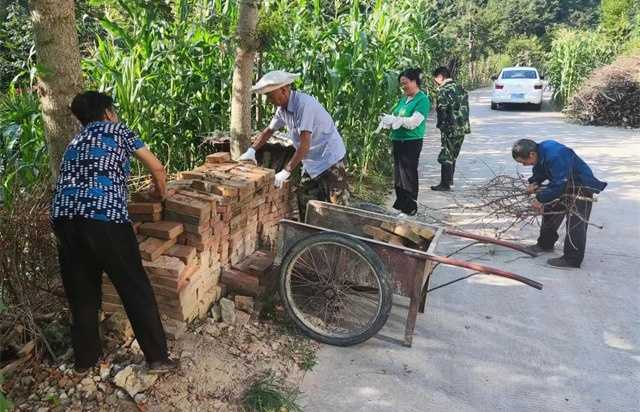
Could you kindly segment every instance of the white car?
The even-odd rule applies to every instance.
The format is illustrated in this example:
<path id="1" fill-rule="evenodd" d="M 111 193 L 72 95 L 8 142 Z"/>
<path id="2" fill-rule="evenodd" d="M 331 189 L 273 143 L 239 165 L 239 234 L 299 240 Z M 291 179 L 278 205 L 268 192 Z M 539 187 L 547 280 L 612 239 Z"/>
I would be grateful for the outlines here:
<path id="1" fill-rule="evenodd" d="M 491 101 L 491 110 L 497 110 L 500 104 L 533 104 L 536 110 L 540 110 L 543 96 L 543 81 L 544 77 L 540 75 L 537 69 L 532 67 L 509 67 L 502 70 L 499 76 L 493 76 L 494 83 Z"/>

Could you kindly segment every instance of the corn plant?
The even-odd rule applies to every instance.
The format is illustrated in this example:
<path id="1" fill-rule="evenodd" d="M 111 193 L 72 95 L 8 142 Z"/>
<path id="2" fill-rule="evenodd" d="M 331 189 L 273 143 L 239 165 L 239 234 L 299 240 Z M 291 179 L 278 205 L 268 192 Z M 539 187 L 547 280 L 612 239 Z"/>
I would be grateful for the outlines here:
<path id="1" fill-rule="evenodd" d="M 8 92 L 0 101 L 0 206 L 9 207 L 16 190 L 20 188 L 28 188 L 40 181 L 47 180 L 49 171 L 47 166 L 48 158 L 44 139 L 41 113 L 38 98 L 33 93 L 11 87 Z"/>
<path id="2" fill-rule="evenodd" d="M 554 91 L 554 98 L 563 106 L 577 90 L 584 79 L 590 74 L 593 69 L 608 63 L 613 59 L 616 53 L 616 46 L 611 44 L 602 33 L 565 29 L 561 29 L 554 33 L 547 64 L 547 71 L 549 82 Z"/>

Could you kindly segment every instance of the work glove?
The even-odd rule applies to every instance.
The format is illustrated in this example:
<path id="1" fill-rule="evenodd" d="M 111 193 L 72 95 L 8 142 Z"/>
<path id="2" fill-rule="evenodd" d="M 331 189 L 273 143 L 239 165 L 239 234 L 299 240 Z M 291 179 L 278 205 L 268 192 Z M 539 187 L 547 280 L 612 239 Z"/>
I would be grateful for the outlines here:
<path id="1" fill-rule="evenodd" d="M 255 155 L 256 153 L 255 148 L 251 147 L 237 159 L 240 161 L 251 161 L 255 163 L 256 163 Z"/>
<path id="2" fill-rule="evenodd" d="M 395 118 L 396 117 L 391 115 L 385 114 L 384 114 L 380 117 L 380 121 L 378 127 L 375 132 L 375 133 L 379 133 L 382 129 L 388 129 L 392 127 L 393 122 Z"/>
<path id="3" fill-rule="evenodd" d="M 287 181 L 291 174 L 292 173 L 288 172 L 285 168 L 275 175 L 275 180 L 274 185 L 277 189 L 282 187 L 284 182 Z"/>

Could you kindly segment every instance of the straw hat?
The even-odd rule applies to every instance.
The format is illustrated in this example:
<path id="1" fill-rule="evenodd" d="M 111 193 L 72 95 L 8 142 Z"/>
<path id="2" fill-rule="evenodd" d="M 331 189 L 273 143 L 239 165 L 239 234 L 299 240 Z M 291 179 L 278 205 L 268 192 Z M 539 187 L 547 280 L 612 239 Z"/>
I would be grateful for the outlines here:
<path id="1" fill-rule="evenodd" d="M 292 83 L 301 76 L 299 74 L 286 72 L 286 71 L 277 70 L 266 73 L 251 89 L 252 93 L 265 94 L 272 91 L 284 86 Z"/>

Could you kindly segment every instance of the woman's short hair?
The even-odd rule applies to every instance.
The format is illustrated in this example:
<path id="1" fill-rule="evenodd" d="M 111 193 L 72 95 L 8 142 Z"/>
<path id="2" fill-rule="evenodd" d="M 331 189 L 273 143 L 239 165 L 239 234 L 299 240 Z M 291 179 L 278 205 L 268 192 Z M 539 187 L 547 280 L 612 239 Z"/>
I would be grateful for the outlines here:
<path id="1" fill-rule="evenodd" d="M 404 77 L 410 80 L 415 81 L 418 87 L 422 86 L 421 85 L 421 76 L 422 70 L 419 68 L 409 68 L 404 70 L 399 74 L 398 79 L 399 81 L 401 77 Z"/>
<path id="2" fill-rule="evenodd" d="M 530 153 L 537 152 L 537 144 L 535 141 L 528 139 L 521 139 L 514 143 L 512 150 L 512 157 L 517 160 L 518 159 L 525 159 L 529 158 Z"/>
<path id="3" fill-rule="evenodd" d="M 83 126 L 95 121 L 103 120 L 107 110 L 109 109 L 113 109 L 113 99 L 106 94 L 95 91 L 86 91 L 75 96 L 71 104 L 70 108 L 75 117 L 80 121 Z"/>

